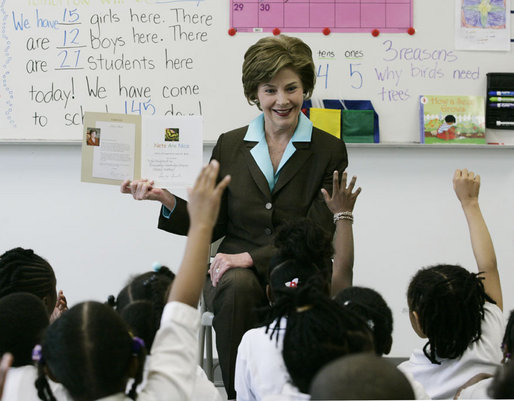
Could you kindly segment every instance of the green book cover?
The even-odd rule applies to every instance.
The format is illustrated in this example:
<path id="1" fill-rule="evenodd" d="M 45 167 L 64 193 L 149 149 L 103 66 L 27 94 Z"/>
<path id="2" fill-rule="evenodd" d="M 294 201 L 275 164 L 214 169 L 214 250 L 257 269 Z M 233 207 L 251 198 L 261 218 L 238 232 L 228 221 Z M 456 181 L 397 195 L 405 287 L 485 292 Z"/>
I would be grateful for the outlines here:
<path id="1" fill-rule="evenodd" d="M 449 96 L 425 95 L 420 97 L 420 142 L 428 144 L 485 144 L 485 98 L 481 96 Z"/>

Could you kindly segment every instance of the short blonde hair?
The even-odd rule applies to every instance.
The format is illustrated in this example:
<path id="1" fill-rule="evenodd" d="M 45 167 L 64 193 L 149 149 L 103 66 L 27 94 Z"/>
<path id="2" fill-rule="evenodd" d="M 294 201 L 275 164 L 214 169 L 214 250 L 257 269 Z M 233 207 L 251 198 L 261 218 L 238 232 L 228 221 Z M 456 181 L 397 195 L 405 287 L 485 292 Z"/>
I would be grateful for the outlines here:
<path id="1" fill-rule="evenodd" d="M 307 99 L 311 97 L 313 92 L 316 78 L 315 68 L 310 47 L 299 38 L 283 35 L 262 38 L 248 49 L 245 54 L 242 69 L 242 78 L 244 93 L 250 105 L 256 104 L 260 108 L 257 99 L 257 91 L 260 84 L 270 81 L 282 69 L 286 67 L 292 68 L 299 76 L 301 80 L 305 97 Z"/>

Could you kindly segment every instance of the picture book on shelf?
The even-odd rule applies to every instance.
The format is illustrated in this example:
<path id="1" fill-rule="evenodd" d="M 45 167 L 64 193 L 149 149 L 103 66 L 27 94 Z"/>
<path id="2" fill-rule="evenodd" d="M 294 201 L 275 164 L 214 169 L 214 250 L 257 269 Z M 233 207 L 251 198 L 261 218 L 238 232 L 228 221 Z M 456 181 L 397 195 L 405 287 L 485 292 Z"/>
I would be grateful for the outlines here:
<path id="1" fill-rule="evenodd" d="M 428 144 L 485 144 L 485 98 L 481 96 L 453 96 L 425 95 L 420 97 L 420 142 Z"/>

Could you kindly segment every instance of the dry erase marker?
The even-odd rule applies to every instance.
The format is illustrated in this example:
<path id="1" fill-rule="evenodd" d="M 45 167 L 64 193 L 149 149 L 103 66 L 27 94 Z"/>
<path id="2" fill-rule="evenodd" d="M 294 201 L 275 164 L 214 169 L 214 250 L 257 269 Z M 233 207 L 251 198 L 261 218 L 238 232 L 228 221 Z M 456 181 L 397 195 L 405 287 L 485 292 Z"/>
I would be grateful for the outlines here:
<path id="1" fill-rule="evenodd" d="M 490 96 L 514 96 L 514 91 L 489 91 L 488 94 Z"/>
<path id="2" fill-rule="evenodd" d="M 490 97 L 489 100 L 491 102 L 514 102 L 514 97 Z"/>
<path id="3" fill-rule="evenodd" d="M 489 106 L 493 108 L 514 108 L 514 103 L 490 103 Z"/>
<path id="4" fill-rule="evenodd" d="M 496 126 L 509 126 L 514 127 L 514 121 L 496 121 Z"/>

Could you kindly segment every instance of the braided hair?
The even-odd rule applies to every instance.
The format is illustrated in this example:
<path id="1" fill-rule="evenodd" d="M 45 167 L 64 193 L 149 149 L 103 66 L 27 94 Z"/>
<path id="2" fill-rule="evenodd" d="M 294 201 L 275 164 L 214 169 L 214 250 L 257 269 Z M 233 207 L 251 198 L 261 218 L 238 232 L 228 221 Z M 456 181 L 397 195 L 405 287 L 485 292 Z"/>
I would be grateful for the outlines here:
<path id="1" fill-rule="evenodd" d="M 281 297 L 273 307 L 283 311 L 283 317 L 287 317 L 287 325 L 284 337 L 282 354 L 286 366 L 293 382 L 302 392 L 307 393 L 311 382 L 317 371 L 327 363 L 341 356 L 353 353 L 371 351 L 373 350 L 373 344 L 372 335 L 365 321 L 350 310 L 341 307 L 316 285 L 312 286 L 308 283 L 302 287 L 298 288 L 291 297 Z"/>
<path id="2" fill-rule="evenodd" d="M 40 343 L 43 332 L 49 324 L 49 318 L 45 307 L 40 299 L 34 295 L 29 293 L 15 293 L 4 296 L 0 300 L 0 356 L 9 351 L 13 356 L 13 367 L 18 367 L 32 364 L 32 351 L 35 345 Z"/>
<path id="3" fill-rule="evenodd" d="M 354 286 L 342 290 L 335 296 L 334 300 L 340 305 L 354 311 L 367 322 L 373 334 L 375 350 L 376 355 L 381 356 L 389 353 L 392 345 L 393 319 L 392 312 L 383 297 L 376 291 L 370 288 Z"/>
<path id="4" fill-rule="evenodd" d="M 419 270 L 412 279 L 409 285 L 407 295 L 409 310 L 417 312 L 421 329 L 428 339 L 423 349 L 424 354 L 432 363 L 439 364 L 438 358 L 454 359 L 460 357 L 471 343 L 480 339 L 481 333 L 481 325 L 484 315 L 484 302 L 495 303 L 485 292 L 481 273 L 472 273 L 462 267 L 455 265 L 436 265 Z"/>
<path id="5" fill-rule="evenodd" d="M 142 338 L 145 342 L 147 349 L 151 349 L 155 335 L 160 325 L 160 320 L 167 298 L 167 294 L 175 277 L 174 273 L 167 266 L 160 266 L 153 271 L 146 272 L 135 277 L 122 289 L 116 298 L 110 296 L 107 303 L 114 307 L 131 329 L 135 335 Z"/>
<path id="6" fill-rule="evenodd" d="M 300 218 L 295 220 L 284 223 L 277 232 L 274 243 L 277 250 L 270 262 L 267 274 L 267 280 L 270 290 L 270 299 L 274 304 L 282 297 L 288 298 L 294 295 L 295 290 L 309 282 L 311 286 L 319 286 L 324 292 L 329 293 L 329 282 L 331 274 L 331 257 L 333 253 L 331 238 L 316 222 L 307 218 Z M 282 309 L 287 305 L 287 301 L 276 304 L 273 308 L 265 307 L 258 311 L 263 325 L 267 326 L 267 333 L 272 322 L 277 320 L 276 325 L 271 332 L 270 339 L 276 334 L 276 340 L 279 340 L 280 319 L 276 319 L 285 314 Z"/>
<path id="7" fill-rule="evenodd" d="M 297 278 L 297 282 L 292 282 L 292 287 L 296 287 L 307 281 L 311 277 L 316 275 L 327 282 L 327 290 L 331 272 L 331 258 L 333 254 L 333 249 L 330 235 L 311 219 L 305 218 L 300 218 L 295 220 L 284 223 L 277 232 L 274 242 L 277 252 L 271 260 L 268 272 L 268 281 L 273 295 L 277 290 L 283 289 L 286 284 Z"/>
<path id="8" fill-rule="evenodd" d="M 7 251 L 0 256 L 0 298 L 8 294 L 19 292 L 28 292 L 42 299 L 49 296 L 49 301 L 47 305 L 48 316 L 50 315 L 55 307 L 56 296 L 56 280 L 54 272 L 50 264 L 40 256 L 34 253 L 33 249 L 26 249 L 19 247 Z"/>
<path id="9" fill-rule="evenodd" d="M 135 399 L 135 389 L 141 381 L 145 355 L 144 348 L 135 341 L 129 333 L 128 328 L 119 315 L 108 306 L 97 302 L 85 302 L 74 306 L 47 328 L 42 344 L 41 353 L 38 365 L 38 377 L 36 385 L 40 399 L 47 401 L 55 401 L 45 375 L 45 367 L 58 382 L 62 383 L 72 398 L 76 401 L 88 401 L 98 399 L 124 391 L 128 380 L 127 373 L 133 358 L 137 356 L 139 369 L 133 386 L 129 394 L 130 398 Z"/>

